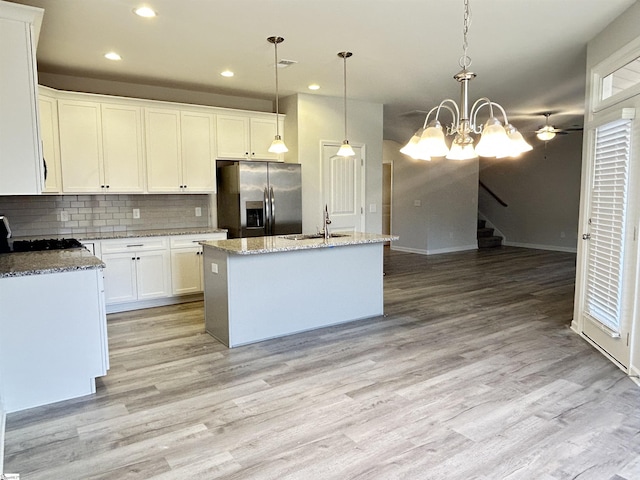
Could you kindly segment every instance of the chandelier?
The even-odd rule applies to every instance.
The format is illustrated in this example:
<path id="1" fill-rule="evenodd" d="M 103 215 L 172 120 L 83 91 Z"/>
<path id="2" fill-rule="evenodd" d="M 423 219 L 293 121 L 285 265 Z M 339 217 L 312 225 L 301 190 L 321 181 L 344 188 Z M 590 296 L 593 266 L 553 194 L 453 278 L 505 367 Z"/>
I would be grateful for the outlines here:
<path id="1" fill-rule="evenodd" d="M 505 110 L 498 104 L 485 97 L 476 100 L 469 110 L 469 82 L 477 75 L 467 69 L 471 66 L 471 60 L 467 53 L 468 47 L 467 37 L 470 20 L 469 0 L 464 0 L 463 43 L 463 54 L 458 62 L 462 70 L 453 77 L 461 85 L 460 104 L 449 98 L 444 100 L 428 112 L 423 125 L 400 151 L 414 159 L 431 160 L 431 157 L 445 157 L 451 160 L 461 160 L 474 159 L 479 156 L 500 158 L 507 157 L 515 157 L 532 148 L 518 131 L 508 122 Z M 440 114 L 443 109 L 451 113 L 453 120 L 446 128 L 446 135 L 453 136 L 450 149 L 445 142 L 445 133 L 439 120 Z M 478 112 L 483 109 L 488 110 L 489 118 L 484 124 L 478 123 Z M 481 134 L 480 139 L 475 147 L 473 135 Z M 503 123 L 494 114 L 496 109 L 502 114 Z M 430 121 L 431 116 L 435 113 L 435 117 Z"/>

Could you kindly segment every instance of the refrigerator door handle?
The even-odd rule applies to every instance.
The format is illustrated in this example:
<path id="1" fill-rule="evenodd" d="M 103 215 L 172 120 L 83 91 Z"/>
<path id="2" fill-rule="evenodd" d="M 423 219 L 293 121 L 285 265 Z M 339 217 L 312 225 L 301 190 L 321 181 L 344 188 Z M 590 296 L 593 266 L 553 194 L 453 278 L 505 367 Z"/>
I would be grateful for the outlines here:
<path id="1" fill-rule="evenodd" d="M 264 198 L 263 202 L 264 206 L 265 222 L 264 228 L 266 236 L 271 235 L 271 212 L 269 196 L 267 186 L 264 189 Z"/>
<path id="2" fill-rule="evenodd" d="M 271 223 L 270 228 L 270 234 L 273 234 L 276 220 L 276 213 L 275 198 L 274 194 L 273 187 L 270 187 L 270 198 L 271 212 L 270 219 Z"/>

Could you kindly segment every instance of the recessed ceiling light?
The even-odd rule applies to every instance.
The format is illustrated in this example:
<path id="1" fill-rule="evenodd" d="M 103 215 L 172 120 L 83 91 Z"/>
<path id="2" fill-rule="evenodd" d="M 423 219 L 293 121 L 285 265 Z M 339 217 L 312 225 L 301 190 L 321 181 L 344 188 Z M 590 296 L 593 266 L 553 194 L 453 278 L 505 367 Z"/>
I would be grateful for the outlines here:
<path id="1" fill-rule="evenodd" d="M 221 72 L 221 75 L 225 77 L 233 77 L 235 73 L 229 70 L 224 70 L 226 71 Z"/>
<path id="2" fill-rule="evenodd" d="M 308 87 L 308 89 L 312 90 L 316 91 L 314 90 L 319 90 L 320 88 L 321 87 L 317 84 L 310 84 Z"/>
<path id="3" fill-rule="evenodd" d="M 105 54 L 104 57 L 110 60 L 117 61 L 121 60 L 121 56 L 118 53 L 114 52 L 109 52 Z"/>
<path id="4" fill-rule="evenodd" d="M 143 6 L 133 10 L 134 13 L 139 16 L 147 18 L 152 18 L 156 16 L 157 16 L 157 12 L 155 11 L 151 8 L 147 6 Z"/>

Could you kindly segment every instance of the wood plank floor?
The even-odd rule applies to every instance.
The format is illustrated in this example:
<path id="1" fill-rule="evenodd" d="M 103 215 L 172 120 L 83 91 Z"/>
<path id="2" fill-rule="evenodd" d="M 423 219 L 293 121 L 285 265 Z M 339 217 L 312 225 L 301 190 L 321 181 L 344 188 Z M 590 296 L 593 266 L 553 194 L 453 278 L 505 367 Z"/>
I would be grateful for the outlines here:
<path id="1" fill-rule="evenodd" d="M 204 333 L 202 302 L 109 315 L 111 371 L 99 381 L 95 395 L 8 415 L 4 471 L 21 474 L 21 480 L 82 479 L 435 479 L 468 480 L 525 479 L 640 480 L 640 389 L 611 363 L 568 329 L 572 314 L 575 266 L 574 254 L 503 247 L 497 249 L 432 256 L 385 251 L 385 316 L 229 350 Z"/>

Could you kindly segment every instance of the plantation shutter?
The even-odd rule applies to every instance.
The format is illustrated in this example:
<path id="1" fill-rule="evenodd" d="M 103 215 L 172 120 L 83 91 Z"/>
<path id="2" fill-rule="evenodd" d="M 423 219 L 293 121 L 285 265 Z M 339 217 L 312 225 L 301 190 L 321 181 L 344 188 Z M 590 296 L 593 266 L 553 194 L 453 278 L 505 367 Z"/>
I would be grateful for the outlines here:
<path id="1" fill-rule="evenodd" d="M 595 142 L 595 154 L 589 225 L 589 242 L 587 264 L 586 306 L 585 311 L 590 317 L 606 327 L 612 336 L 620 336 L 622 285 L 624 242 L 631 132 L 631 120 L 617 120 L 596 129 Z"/>

